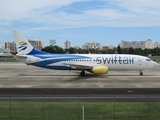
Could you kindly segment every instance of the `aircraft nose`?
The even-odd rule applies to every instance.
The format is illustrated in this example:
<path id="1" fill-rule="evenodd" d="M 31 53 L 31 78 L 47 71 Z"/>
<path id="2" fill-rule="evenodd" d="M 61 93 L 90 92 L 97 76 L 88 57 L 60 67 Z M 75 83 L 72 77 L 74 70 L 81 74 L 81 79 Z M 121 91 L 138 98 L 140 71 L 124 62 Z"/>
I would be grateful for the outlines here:
<path id="1" fill-rule="evenodd" d="M 154 67 L 158 66 L 158 63 L 153 61 L 153 65 Z"/>

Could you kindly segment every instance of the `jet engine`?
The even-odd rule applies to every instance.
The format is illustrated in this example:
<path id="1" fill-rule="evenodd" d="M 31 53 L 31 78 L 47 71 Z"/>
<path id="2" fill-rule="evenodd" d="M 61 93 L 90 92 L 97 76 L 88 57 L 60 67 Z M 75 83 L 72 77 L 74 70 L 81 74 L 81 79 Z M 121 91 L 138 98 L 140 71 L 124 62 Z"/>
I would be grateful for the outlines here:
<path id="1" fill-rule="evenodd" d="M 94 67 L 92 70 L 92 73 L 95 74 L 107 74 L 108 72 L 108 67 L 106 66 L 96 66 L 98 67 Z"/>

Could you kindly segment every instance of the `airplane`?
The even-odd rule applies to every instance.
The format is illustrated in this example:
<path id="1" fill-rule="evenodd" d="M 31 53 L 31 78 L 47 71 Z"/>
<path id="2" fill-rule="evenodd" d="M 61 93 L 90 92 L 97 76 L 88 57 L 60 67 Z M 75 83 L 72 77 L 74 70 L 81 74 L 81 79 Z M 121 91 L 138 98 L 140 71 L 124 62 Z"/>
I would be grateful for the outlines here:
<path id="1" fill-rule="evenodd" d="M 10 53 L 0 53 L 0 57 L 10 56 L 14 56 Z"/>
<path id="2" fill-rule="evenodd" d="M 22 34 L 19 30 L 13 30 L 13 33 L 17 49 L 17 52 L 16 59 L 27 64 L 27 65 L 31 65 L 35 66 L 49 69 L 62 70 L 77 70 L 81 71 L 79 76 L 85 76 L 85 71 L 95 74 L 107 74 L 109 70 L 135 70 L 140 71 L 140 76 L 143 76 L 143 71 L 157 66 L 158 65 L 154 60 L 153 62 L 150 58 L 138 55 L 124 54 L 52 54 L 35 49 Z"/>

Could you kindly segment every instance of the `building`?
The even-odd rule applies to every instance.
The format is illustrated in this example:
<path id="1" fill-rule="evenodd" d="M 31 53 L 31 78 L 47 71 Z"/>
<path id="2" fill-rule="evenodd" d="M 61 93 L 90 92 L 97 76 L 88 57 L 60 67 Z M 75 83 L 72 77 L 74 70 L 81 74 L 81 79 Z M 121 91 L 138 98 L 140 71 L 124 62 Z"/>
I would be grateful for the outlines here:
<path id="1" fill-rule="evenodd" d="M 141 41 L 137 44 L 139 45 L 135 48 L 137 48 L 145 49 L 145 41 Z"/>
<path id="2" fill-rule="evenodd" d="M 5 42 L 5 48 L 7 51 L 8 52 L 17 52 L 16 46 L 15 42 Z"/>
<path id="3" fill-rule="evenodd" d="M 70 47 L 70 41 L 68 40 L 67 39 L 64 43 L 64 49 L 69 49 Z"/>
<path id="4" fill-rule="evenodd" d="M 156 42 L 154 44 L 154 48 L 160 48 L 160 43 Z"/>
<path id="5" fill-rule="evenodd" d="M 33 47 L 39 50 L 41 50 L 44 46 L 43 47 L 43 42 L 39 40 L 30 40 L 29 38 L 29 41 Z"/>
<path id="6" fill-rule="evenodd" d="M 3 47 L 1 42 L 0 44 L 0 53 L 4 53 L 5 51 L 4 45 Z"/>
<path id="7" fill-rule="evenodd" d="M 99 49 L 100 47 L 100 43 L 95 42 L 89 43 L 88 42 L 86 43 L 83 45 L 82 44 L 82 49 L 87 49 L 85 50 L 92 49 Z"/>
<path id="8" fill-rule="evenodd" d="M 50 41 L 49 45 L 55 46 L 56 45 L 56 41 L 53 37 Z"/>
<path id="9" fill-rule="evenodd" d="M 154 49 L 154 42 L 153 44 L 151 39 L 148 39 L 145 43 L 145 48 L 152 49 Z"/>
<path id="10" fill-rule="evenodd" d="M 107 50 L 117 48 L 115 46 L 111 45 L 109 46 L 100 46 L 100 50 L 102 50 L 106 51 Z"/>
<path id="11" fill-rule="evenodd" d="M 138 43 L 137 41 L 133 41 L 129 43 L 131 44 L 129 46 L 135 49 L 136 47 L 137 49 Z"/>
<path id="12" fill-rule="evenodd" d="M 87 45 L 82 45 L 82 49 L 84 49 L 88 50 L 89 48 L 89 46 Z"/>
<path id="13" fill-rule="evenodd" d="M 121 48 L 129 48 L 130 47 L 135 48 L 148 49 L 154 49 L 156 47 L 160 47 L 159 43 L 155 42 L 157 43 L 153 43 L 151 39 L 149 39 L 145 41 L 138 41 L 140 42 L 136 41 L 132 41 L 132 42 L 122 40 L 120 44 L 119 44 Z"/>
<path id="14" fill-rule="evenodd" d="M 109 48 L 107 49 L 112 49 L 117 48 L 115 46 L 111 45 L 107 47 Z"/>
<path id="15" fill-rule="evenodd" d="M 73 47 L 76 49 L 80 49 L 80 47 L 78 46 Z"/>
<path id="16" fill-rule="evenodd" d="M 123 48 L 129 48 L 130 47 L 130 43 L 131 42 L 127 41 L 122 40 L 120 44 L 120 47 Z"/>
<path id="17" fill-rule="evenodd" d="M 108 50 L 108 46 L 101 46 L 100 49 L 101 50 L 107 51 Z"/>
<path id="18" fill-rule="evenodd" d="M 5 42 L 5 47 L 4 48 L 5 50 L 3 51 L 8 52 L 17 52 L 16 46 L 15 42 Z M 38 40 L 29 40 L 29 41 L 32 45 L 34 47 L 37 49 L 41 50 L 43 47 L 43 42 Z M 2 47 L 4 46 L 0 45 L 0 49 L 1 49 L 0 51 L 2 51 L 1 46 Z"/>

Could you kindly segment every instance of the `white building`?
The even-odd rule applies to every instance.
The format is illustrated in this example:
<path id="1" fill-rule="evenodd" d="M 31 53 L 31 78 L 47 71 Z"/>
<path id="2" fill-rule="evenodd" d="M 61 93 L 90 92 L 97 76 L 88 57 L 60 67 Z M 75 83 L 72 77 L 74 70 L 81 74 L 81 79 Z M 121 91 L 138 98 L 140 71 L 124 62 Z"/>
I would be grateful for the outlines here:
<path id="1" fill-rule="evenodd" d="M 80 47 L 78 46 L 73 47 L 76 49 L 80 49 Z"/>
<path id="2" fill-rule="evenodd" d="M 107 47 L 109 48 L 107 49 L 112 49 L 117 48 L 115 46 L 111 45 Z"/>
<path id="3" fill-rule="evenodd" d="M 141 41 L 137 44 L 139 45 L 135 48 L 138 48 L 145 49 L 145 42 L 147 41 Z"/>
<path id="4" fill-rule="evenodd" d="M 119 44 L 121 48 L 130 48 L 128 47 L 137 48 L 147 49 L 145 48 L 149 49 L 153 49 L 157 46 L 160 47 L 160 45 L 157 43 L 153 43 L 151 39 L 149 39 L 145 41 L 139 41 L 141 42 L 136 41 L 132 41 L 132 42 L 122 40 L 120 44 Z"/>
<path id="5" fill-rule="evenodd" d="M 154 44 L 154 48 L 158 48 L 156 47 L 160 48 L 160 43 L 156 42 Z"/>
<path id="6" fill-rule="evenodd" d="M 5 51 L 5 53 L 10 53 L 11 50 L 8 48 L 6 48 Z"/>
<path id="7" fill-rule="evenodd" d="M 69 49 L 70 47 L 70 41 L 68 40 L 67 39 L 64 43 L 64 49 Z"/>
<path id="8" fill-rule="evenodd" d="M 137 48 L 138 44 L 138 42 L 137 41 L 134 41 L 130 42 L 130 47 L 135 48 Z"/>
<path id="9" fill-rule="evenodd" d="M 86 50 L 91 49 L 99 49 L 100 47 L 100 43 L 95 42 L 89 43 L 88 42 L 86 43 L 83 45 L 82 44 L 82 49 L 88 49 Z"/>
<path id="10" fill-rule="evenodd" d="M 50 41 L 49 45 L 55 46 L 56 45 L 56 41 L 53 37 Z"/>
<path id="11" fill-rule="evenodd" d="M 120 44 L 120 47 L 123 48 L 129 48 L 130 47 L 130 43 L 131 42 L 127 41 L 122 40 Z"/>
<path id="12" fill-rule="evenodd" d="M 153 44 L 151 39 L 148 39 L 145 44 L 145 48 L 152 49 L 154 49 L 154 42 Z"/>
<path id="13" fill-rule="evenodd" d="M 5 52 L 5 48 L 2 44 L 1 42 L 0 45 L 0 53 L 4 53 Z"/>

